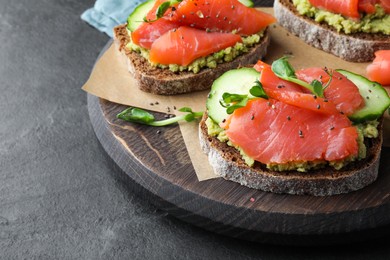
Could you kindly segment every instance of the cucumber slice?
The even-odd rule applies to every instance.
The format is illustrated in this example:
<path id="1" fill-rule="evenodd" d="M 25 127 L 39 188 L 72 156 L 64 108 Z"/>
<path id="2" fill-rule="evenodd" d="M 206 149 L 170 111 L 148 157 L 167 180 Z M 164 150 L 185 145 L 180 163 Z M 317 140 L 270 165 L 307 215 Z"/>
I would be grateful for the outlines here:
<path id="1" fill-rule="evenodd" d="M 144 18 L 147 14 L 153 7 L 155 3 L 155 0 L 150 0 L 148 1 L 143 3 L 136 7 L 132 13 L 128 16 L 127 23 L 127 28 L 131 31 L 132 31 L 136 30 L 141 23 L 143 23 L 143 20 Z"/>
<path id="2" fill-rule="evenodd" d="M 239 0 L 239 2 L 248 7 L 254 7 L 254 2 L 253 2 L 250 0 Z"/>
<path id="3" fill-rule="evenodd" d="M 360 94 L 364 98 L 365 102 L 365 106 L 348 117 L 355 122 L 362 122 L 370 120 L 374 120 L 382 116 L 386 109 L 388 109 L 390 105 L 390 98 L 386 91 L 379 83 L 371 81 L 364 77 L 360 75 L 344 70 L 338 69 L 337 71 L 344 75 L 356 85 L 359 89 Z"/>
<path id="4" fill-rule="evenodd" d="M 255 85 L 255 81 L 259 79 L 260 73 L 252 68 L 239 68 L 241 69 L 236 69 L 225 72 L 222 76 L 215 80 L 212 86 L 206 102 L 206 106 L 208 111 L 208 116 L 218 124 L 227 118 L 226 108 L 221 105 L 220 102 L 224 93 L 241 94 L 248 94 L 250 97 L 249 90 Z"/>

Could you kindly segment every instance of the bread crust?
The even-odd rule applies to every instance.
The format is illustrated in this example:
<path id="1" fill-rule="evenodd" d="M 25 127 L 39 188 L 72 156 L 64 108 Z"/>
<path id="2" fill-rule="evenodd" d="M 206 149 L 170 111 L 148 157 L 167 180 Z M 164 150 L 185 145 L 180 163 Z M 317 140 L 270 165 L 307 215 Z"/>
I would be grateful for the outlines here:
<path id="1" fill-rule="evenodd" d="M 378 125 L 380 134 L 378 138 L 366 140 L 367 151 L 367 155 L 366 159 L 351 163 L 340 170 L 336 170 L 329 166 L 321 169 L 315 170 L 305 173 L 294 171 L 278 172 L 270 170 L 260 163 L 256 162 L 252 168 L 246 165 L 238 150 L 233 147 L 229 146 L 224 142 L 221 142 L 215 137 L 208 135 L 205 121 L 207 118 L 206 112 L 199 125 L 199 137 L 202 150 L 208 155 L 209 162 L 216 174 L 228 180 L 236 182 L 248 187 L 274 193 L 283 193 L 299 195 L 329 196 L 358 190 L 370 184 L 376 180 L 378 173 L 382 141 L 382 124 Z"/>
<path id="2" fill-rule="evenodd" d="M 350 34 L 338 33 L 334 28 L 324 24 L 316 23 L 313 19 L 300 15 L 290 0 L 274 0 L 274 13 L 280 25 L 293 34 L 297 36 L 310 45 L 314 47 L 325 51 L 348 61 L 355 62 L 365 62 L 372 61 L 375 57 L 374 53 L 378 50 L 386 49 L 390 49 L 390 36 L 379 34 L 360 33 Z"/>
<path id="3" fill-rule="evenodd" d="M 131 52 L 125 49 L 126 44 L 128 43 L 130 39 L 126 30 L 126 25 L 120 25 L 114 28 L 114 40 L 121 53 L 126 56 L 129 73 L 130 72 L 136 80 L 138 88 L 145 92 L 162 95 L 173 95 L 208 89 L 210 88 L 214 80 L 228 70 L 249 64 L 257 63 L 255 62 L 265 56 L 268 46 L 270 42 L 270 38 L 267 29 L 259 44 L 251 48 L 249 52 L 239 56 L 230 62 L 218 64 L 217 68 L 213 69 L 207 68 L 203 69 L 198 73 L 196 74 L 192 72 L 173 72 L 167 69 L 161 69 L 150 66 L 148 61 L 135 52 Z"/>

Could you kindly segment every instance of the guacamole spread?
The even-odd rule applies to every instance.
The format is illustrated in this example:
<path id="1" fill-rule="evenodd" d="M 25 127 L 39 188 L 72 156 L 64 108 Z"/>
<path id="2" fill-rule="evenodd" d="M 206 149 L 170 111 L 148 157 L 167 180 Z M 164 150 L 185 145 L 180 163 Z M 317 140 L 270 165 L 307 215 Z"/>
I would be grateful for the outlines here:
<path id="1" fill-rule="evenodd" d="M 341 169 L 349 163 L 354 161 L 359 160 L 366 158 L 366 147 L 364 143 L 364 138 L 377 138 L 379 133 L 377 127 L 379 123 L 378 121 L 368 121 L 368 122 L 357 124 L 356 127 L 358 131 L 358 141 L 357 139 L 359 150 L 357 156 L 353 156 L 340 160 L 328 162 L 324 160 L 320 160 L 307 162 L 289 162 L 281 164 L 271 163 L 266 165 L 267 168 L 274 171 L 289 171 L 293 170 L 301 172 L 307 172 L 308 170 L 312 170 L 321 168 L 327 165 L 331 166 L 337 170 Z M 227 142 L 228 145 L 236 148 L 240 153 L 243 159 L 248 166 L 253 167 L 254 163 L 254 159 L 250 157 L 238 146 L 233 145 L 230 141 L 223 128 L 222 128 L 210 118 L 207 118 L 206 123 L 208 130 L 208 135 L 216 137 L 219 141 L 223 142 Z"/>
<path id="2" fill-rule="evenodd" d="M 338 14 L 332 13 L 328 11 L 322 10 L 312 6 L 308 0 L 293 0 L 293 3 L 299 13 L 314 19 L 317 23 L 325 23 L 335 28 L 339 32 L 343 32 L 347 34 L 362 32 L 365 33 L 380 33 L 386 35 L 390 35 L 390 15 L 385 13 L 385 10 L 378 4 L 375 6 L 376 12 L 372 14 L 362 14 L 361 20 L 353 20 Z"/>
<path id="3" fill-rule="evenodd" d="M 174 64 L 166 65 L 151 63 L 149 60 L 149 50 L 143 48 L 135 44 L 131 40 L 125 47 L 130 50 L 139 53 L 143 57 L 148 60 L 151 65 L 154 66 L 165 69 L 168 69 L 174 72 L 191 71 L 197 73 L 203 68 L 216 68 L 218 64 L 231 61 L 240 55 L 249 51 L 250 48 L 259 43 L 263 35 L 264 31 L 246 37 L 242 37 L 242 43 L 237 43 L 233 46 L 222 50 L 204 57 L 199 58 L 195 60 L 187 66 L 182 66 Z"/>

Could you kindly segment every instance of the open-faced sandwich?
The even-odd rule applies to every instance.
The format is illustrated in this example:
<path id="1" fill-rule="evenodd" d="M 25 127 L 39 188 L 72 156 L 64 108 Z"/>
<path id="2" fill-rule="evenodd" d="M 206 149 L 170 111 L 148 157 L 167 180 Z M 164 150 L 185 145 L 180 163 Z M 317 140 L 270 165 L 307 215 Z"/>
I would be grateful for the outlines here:
<path id="1" fill-rule="evenodd" d="M 348 71 L 325 68 L 309 68 L 295 71 L 286 58 L 282 58 L 269 65 L 260 61 L 252 68 L 240 68 L 226 72 L 214 82 L 207 100 L 207 110 L 200 124 L 200 140 L 203 151 L 208 154 L 209 160 L 216 174 L 249 187 L 277 193 L 306 194 L 320 196 L 344 193 L 360 189 L 373 182 L 377 177 L 382 141 L 382 127 L 383 115 L 390 105 L 390 97 L 380 84 Z"/>
<path id="2" fill-rule="evenodd" d="M 136 80 L 139 88 L 144 91 L 157 94 L 168 95 L 184 93 L 210 88 L 213 81 L 225 71 L 243 65 L 252 64 L 265 55 L 270 40 L 266 27 L 277 20 L 272 16 L 253 8 L 253 3 L 249 0 L 159 0 L 150 0 L 137 7 L 129 17 L 127 23 L 114 28 L 114 37 L 120 51 L 127 56 L 129 70 Z"/>
<path id="3" fill-rule="evenodd" d="M 317 48 L 333 54 L 345 60 L 355 62 L 362 62 L 374 60 L 374 54 L 376 50 L 390 49 L 390 1 L 386 0 L 281 0 L 275 0 L 274 5 L 275 16 L 280 24 L 289 31 L 300 38 L 307 43 Z"/>

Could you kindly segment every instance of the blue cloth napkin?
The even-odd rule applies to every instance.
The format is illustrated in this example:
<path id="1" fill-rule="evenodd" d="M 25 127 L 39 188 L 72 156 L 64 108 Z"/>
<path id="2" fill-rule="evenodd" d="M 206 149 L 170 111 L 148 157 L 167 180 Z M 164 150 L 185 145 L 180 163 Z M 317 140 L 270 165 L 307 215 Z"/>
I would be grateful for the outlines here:
<path id="1" fill-rule="evenodd" d="M 117 25 L 125 23 L 130 13 L 141 3 L 147 0 L 96 0 L 94 7 L 87 10 L 81 15 L 81 19 L 85 21 L 94 27 L 103 32 L 107 34 L 111 37 L 113 37 L 113 28 Z"/>

